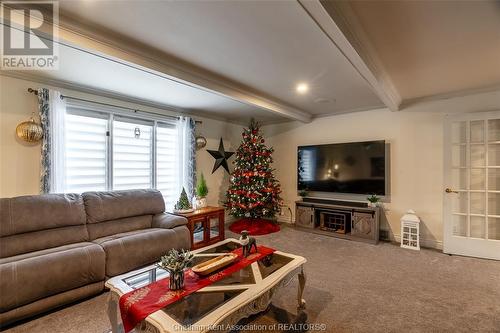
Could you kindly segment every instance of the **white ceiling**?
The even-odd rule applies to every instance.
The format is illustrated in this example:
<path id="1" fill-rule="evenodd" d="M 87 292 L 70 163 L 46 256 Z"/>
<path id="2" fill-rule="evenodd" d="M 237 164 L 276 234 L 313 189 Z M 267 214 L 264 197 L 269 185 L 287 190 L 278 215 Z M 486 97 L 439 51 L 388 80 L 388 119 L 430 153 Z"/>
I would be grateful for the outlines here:
<path id="1" fill-rule="evenodd" d="M 348 3 L 352 8 L 358 21 L 403 99 L 409 99 L 455 92 L 499 86 L 500 82 L 500 1 L 352 1 Z"/>
<path id="2" fill-rule="evenodd" d="M 196 114 L 207 112 L 214 118 L 223 119 L 232 122 L 247 122 L 253 117 L 257 117 L 263 122 L 273 122 L 283 120 L 283 118 L 273 113 L 267 112 L 222 96 L 175 82 L 130 66 L 101 57 L 70 47 L 62 45 L 59 48 L 59 71 L 39 71 L 38 75 L 50 80 L 60 81 L 108 93 L 114 93 L 132 98 L 151 102 L 175 109 L 181 109 Z"/>
<path id="3" fill-rule="evenodd" d="M 60 71 L 37 73 L 40 77 L 67 84 L 181 109 L 200 115 L 236 122 L 247 122 L 251 116 L 264 123 L 295 119 L 307 122 L 311 117 L 379 108 L 385 104 L 394 111 L 422 98 L 444 98 L 445 94 L 460 93 L 500 85 L 500 6 L 498 1 L 344 1 L 322 2 L 316 0 L 274 1 L 171 1 L 71 0 L 60 2 L 62 44 L 60 51 Z M 295 87 L 300 81 L 310 84 L 309 94 L 296 94 Z"/>
<path id="4" fill-rule="evenodd" d="M 141 44 L 217 74 L 241 85 L 247 89 L 314 115 L 328 114 L 380 107 L 382 103 L 365 81 L 298 3 L 294 1 L 87 1 L 65 1 L 60 3 L 61 14 L 75 24 L 102 32 L 108 37 Z M 206 93 L 183 90 L 182 94 L 162 92 L 166 84 L 160 85 L 159 80 L 151 78 L 147 83 L 145 78 L 140 82 L 150 89 L 151 93 L 145 93 L 143 89 L 136 92 L 146 98 L 174 106 L 204 109 L 219 116 L 232 117 L 246 116 L 252 107 L 228 99 L 224 104 L 219 96 L 210 96 Z M 128 94 L 133 90 L 130 85 L 122 86 L 124 73 L 120 74 L 116 66 L 109 66 L 108 70 L 104 64 L 94 64 L 89 58 L 81 75 L 71 75 L 71 63 L 76 66 L 77 55 L 71 55 L 68 66 L 63 68 L 69 72 L 53 74 L 65 76 L 65 80 L 80 81 L 110 90 L 122 90 Z M 295 85 L 299 82 L 308 82 L 311 90 L 307 95 L 298 95 L 295 91 Z M 97 72 L 107 78 L 105 83 L 97 79 L 93 84 L 88 70 Z M 264 121 L 274 121 L 275 115 L 270 114 Z M 253 107 L 258 117 L 266 117 Z"/>

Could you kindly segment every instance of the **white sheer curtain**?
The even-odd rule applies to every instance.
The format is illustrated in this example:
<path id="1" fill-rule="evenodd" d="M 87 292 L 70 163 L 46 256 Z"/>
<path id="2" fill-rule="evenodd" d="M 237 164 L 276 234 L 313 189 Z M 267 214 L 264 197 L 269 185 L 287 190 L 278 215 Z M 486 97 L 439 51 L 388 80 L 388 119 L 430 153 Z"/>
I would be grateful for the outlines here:
<path id="1" fill-rule="evenodd" d="M 49 152 L 50 164 L 50 175 L 49 180 L 51 193 L 60 193 L 64 192 L 66 187 L 65 149 L 66 139 L 65 141 L 66 119 L 66 104 L 65 100 L 61 98 L 61 94 L 59 91 L 49 90 L 49 117 L 50 121 L 49 126 L 49 130 L 51 134 L 50 138 L 51 148 Z"/>
<path id="2" fill-rule="evenodd" d="M 194 189 L 196 181 L 195 140 L 195 123 L 193 119 L 189 117 L 179 117 L 177 124 L 179 149 L 178 150 L 178 164 L 179 168 L 178 172 L 179 176 L 179 186 L 178 193 L 180 196 L 183 187 L 186 190 L 189 200 L 193 199 L 194 193 Z"/>

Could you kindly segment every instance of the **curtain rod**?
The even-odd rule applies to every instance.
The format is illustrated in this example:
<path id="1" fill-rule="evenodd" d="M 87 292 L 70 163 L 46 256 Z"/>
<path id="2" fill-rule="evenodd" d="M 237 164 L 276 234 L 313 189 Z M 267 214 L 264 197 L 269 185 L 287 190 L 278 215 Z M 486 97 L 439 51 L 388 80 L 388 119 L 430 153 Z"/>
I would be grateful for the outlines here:
<path id="1" fill-rule="evenodd" d="M 179 116 L 166 115 L 158 113 L 140 110 L 132 108 L 120 106 L 115 105 L 101 102 L 98 102 L 90 100 L 63 95 L 61 93 L 61 99 L 67 98 L 80 101 L 93 103 L 105 106 L 107 106 L 125 109 L 130 110 L 136 113 L 139 112 L 143 112 L 149 114 L 158 115 L 175 119 L 179 119 Z M 28 92 L 34 94 L 38 96 L 38 90 L 30 88 L 28 88 Z M 202 121 L 198 120 L 194 120 L 196 124 L 202 124 Z"/>
<path id="2" fill-rule="evenodd" d="M 28 88 L 28 92 L 31 93 L 32 93 L 37 96 L 38 96 L 38 90 L 32 89 L 33 88 Z"/>

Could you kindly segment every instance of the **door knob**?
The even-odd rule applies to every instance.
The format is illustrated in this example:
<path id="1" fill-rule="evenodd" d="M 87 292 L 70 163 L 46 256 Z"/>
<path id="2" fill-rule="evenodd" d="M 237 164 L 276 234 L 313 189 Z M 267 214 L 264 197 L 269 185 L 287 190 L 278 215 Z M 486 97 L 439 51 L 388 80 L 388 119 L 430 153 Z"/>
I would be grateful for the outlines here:
<path id="1" fill-rule="evenodd" d="M 457 191 L 453 190 L 449 188 L 446 188 L 445 191 L 447 193 L 460 193 Z"/>

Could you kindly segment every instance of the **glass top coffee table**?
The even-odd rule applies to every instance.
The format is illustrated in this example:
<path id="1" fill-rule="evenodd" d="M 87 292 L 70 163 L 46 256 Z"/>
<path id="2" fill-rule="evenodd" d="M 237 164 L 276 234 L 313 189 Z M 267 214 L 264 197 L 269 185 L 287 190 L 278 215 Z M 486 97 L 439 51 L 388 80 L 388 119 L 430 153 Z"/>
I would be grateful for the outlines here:
<path id="1" fill-rule="evenodd" d="M 298 309 L 305 309 L 305 302 L 302 297 L 305 284 L 305 277 L 303 265 L 307 262 L 304 257 L 277 251 L 271 255 L 256 262 L 225 278 L 195 292 L 182 299 L 163 308 L 150 315 L 135 328 L 134 332 L 192 332 L 229 331 L 233 325 L 242 319 L 265 310 L 271 302 L 273 294 L 277 288 L 288 285 L 297 274 L 299 280 L 298 293 Z M 108 305 L 108 315 L 110 319 L 113 333 L 123 332 L 118 303 L 120 296 L 135 289 L 139 288 L 161 279 L 168 278 L 168 272 L 153 265 L 109 279 L 106 283 L 106 287 L 110 289 L 110 293 Z M 192 251 L 195 255 L 194 265 L 241 247 L 236 239 L 227 239 L 212 245 Z"/>

